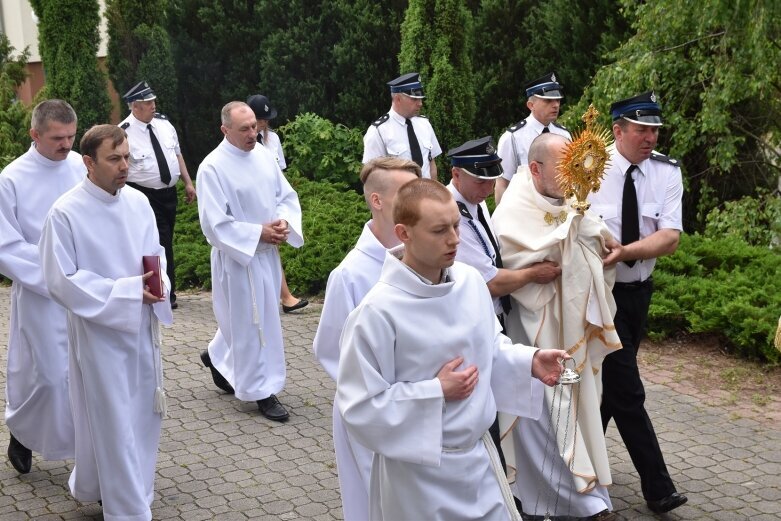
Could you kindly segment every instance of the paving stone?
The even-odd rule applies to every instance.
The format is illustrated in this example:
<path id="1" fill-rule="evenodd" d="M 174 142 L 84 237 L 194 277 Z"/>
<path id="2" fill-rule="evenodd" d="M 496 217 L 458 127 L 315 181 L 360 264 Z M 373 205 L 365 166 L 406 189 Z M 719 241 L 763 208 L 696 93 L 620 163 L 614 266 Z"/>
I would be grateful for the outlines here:
<path id="1" fill-rule="evenodd" d="M 242 520 L 296 520 L 331 521 L 343 519 L 331 434 L 331 417 L 335 383 L 323 372 L 312 355 L 311 347 L 321 308 L 316 302 L 294 314 L 282 315 L 288 368 L 287 387 L 279 396 L 292 414 L 287 424 L 272 422 L 260 416 L 255 403 L 244 403 L 215 389 L 207 369 L 200 364 L 199 353 L 213 337 L 215 326 L 209 293 L 181 293 L 173 327 L 165 330 L 164 364 L 170 416 L 163 421 L 153 515 L 159 521 Z M 664 384 L 682 377 L 673 359 L 663 368 L 645 376 L 647 399 L 646 403 L 672 476 L 680 491 L 689 495 L 689 503 L 660 518 L 649 511 L 640 491 L 639 479 L 613 423 L 608 427 L 607 440 L 614 484 L 609 491 L 620 520 L 644 521 L 781 520 L 781 418 L 765 422 L 735 417 L 724 409 L 705 404 Z M 72 462 L 45 462 L 35 455 L 32 473 L 20 477 L 2 456 L 0 464 L 0 520 L 101 520 L 103 511 L 97 503 L 79 504 L 69 494 L 67 482 Z M 9 287 L 0 287 L 0 339 L 7 337 Z M 0 424 L 0 447 L 7 439 L 7 428 Z M 0 349 L 0 364 L 4 369 L 8 351 Z M 0 387 L 5 386 L 5 370 L 0 371 Z"/>

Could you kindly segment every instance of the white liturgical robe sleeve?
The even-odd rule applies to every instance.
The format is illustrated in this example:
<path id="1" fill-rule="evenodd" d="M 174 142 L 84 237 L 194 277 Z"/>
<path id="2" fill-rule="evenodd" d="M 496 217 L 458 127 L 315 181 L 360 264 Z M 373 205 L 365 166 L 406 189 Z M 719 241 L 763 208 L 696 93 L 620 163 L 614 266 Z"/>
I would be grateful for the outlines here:
<path id="1" fill-rule="evenodd" d="M 289 229 L 288 244 L 299 248 L 303 243 L 301 213 L 298 196 L 282 173 L 273 156 L 264 147 L 258 146 L 250 152 L 243 151 L 224 141 L 204 160 L 199 169 L 197 179 L 199 214 L 202 230 L 209 243 L 242 266 L 247 266 L 259 248 L 263 246 L 261 242 L 262 225 L 281 219 L 287 221 Z M 257 175 L 246 175 L 247 171 L 257 173 Z"/>
<path id="2" fill-rule="evenodd" d="M 75 246 L 79 239 L 73 235 L 70 221 L 74 216 L 55 210 L 49 214 L 41 236 L 40 247 L 44 277 L 54 300 L 73 313 L 87 320 L 108 328 L 130 333 L 137 333 L 141 327 L 143 306 L 142 255 L 160 255 L 161 273 L 166 288 L 170 289 L 170 283 L 165 272 L 165 256 L 155 226 L 135 231 L 141 237 L 147 237 L 143 242 L 150 249 L 142 251 L 128 243 L 128 251 L 118 251 L 114 248 L 95 249 L 91 252 L 80 250 L 79 255 L 90 255 L 94 258 L 86 262 L 79 262 Z M 80 266 L 93 264 L 106 266 L 107 271 L 111 270 L 112 259 L 116 259 L 116 265 L 126 264 L 129 258 L 137 259 L 139 275 L 112 278 Z M 169 302 L 163 301 L 152 306 L 161 324 L 172 324 L 172 316 Z M 88 226 L 82 223 L 81 229 L 92 229 L 95 236 L 102 236 L 104 226 L 97 222 Z M 105 220 L 106 233 L 116 233 L 116 224 Z M 135 209 L 153 213 L 150 206 Z M 141 220 L 155 225 L 153 215 L 151 219 Z M 92 185 L 88 189 L 93 192 L 100 189 Z M 94 217 L 83 215 L 85 221 Z M 83 190 L 82 186 L 78 186 L 73 190 Z M 85 185 L 92 182 L 85 180 Z M 121 244 L 115 247 L 121 249 Z"/>

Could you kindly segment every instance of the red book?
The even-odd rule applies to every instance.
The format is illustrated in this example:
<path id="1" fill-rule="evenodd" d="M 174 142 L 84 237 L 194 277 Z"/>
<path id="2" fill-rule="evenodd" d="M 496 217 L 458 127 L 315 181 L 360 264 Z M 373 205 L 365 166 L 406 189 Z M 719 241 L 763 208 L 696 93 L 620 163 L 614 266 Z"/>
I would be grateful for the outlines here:
<path id="1" fill-rule="evenodd" d="M 164 293 L 163 281 L 161 277 L 161 269 L 160 256 L 142 256 L 143 268 L 143 273 L 153 272 L 153 274 L 145 283 L 150 287 L 150 293 L 159 298 L 162 298 Z"/>

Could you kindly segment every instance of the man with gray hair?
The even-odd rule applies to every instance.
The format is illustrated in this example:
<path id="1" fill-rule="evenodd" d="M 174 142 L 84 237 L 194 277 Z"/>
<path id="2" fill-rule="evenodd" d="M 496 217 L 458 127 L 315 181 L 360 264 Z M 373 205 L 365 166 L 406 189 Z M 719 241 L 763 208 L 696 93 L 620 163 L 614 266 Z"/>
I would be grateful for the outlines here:
<path id="1" fill-rule="evenodd" d="M 183 181 L 185 189 L 185 199 L 188 204 L 193 202 L 196 196 L 196 191 L 190 178 L 180 148 L 176 130 L 165 115 L 156 112 L 156 95 L 146 81 L 141 81 L 130 89 L 123 97 L 131 112 L 119 125 L 127 134 L 130 147 L 130 163 L 127 184 L 143 193 L 147 198 L 155 214 L 160 241 L 165 250 L 167 265 L 167 274 L 171 283 L 170 303 L 173 310 L 178 307 L 176 300 L 175 269 L 173 249 L 173 239 L 178 201 L 176 185 L 179 179 Z"/>
<path id="2" fill-rule="evenodd" d="M 286 242 L 297 248 L 303 245 L 300 207 L 297 195 L 284 176 L 271 152 L 264 147 L 256 147 L 257 135 L 256 115 L 246 103 L 234 101 L 224 106 L 221 113 L 221 130 L 226 138 L 202 162 L 198 171 L 199 218 L 202 230 L 212 247 L 211 262 L 214 313 L 218 324 L 216 335 L 201 356 L 202 363 L 210 369 L 216 386 L 244 401 L 256 401 L 261 414 L 272 421 L 286 421 L 290 415 L 275 396 L 284 388 L 286 374 L 282 331 L 278 305 L 281 286 L 281 265 L 277 245 Z"/>
<path id="3" fill-rule="evenodd" d="M 59 197 L 84 179 L 86 170 L 80 156 L 71 150 L 77 130 L 77 115 L 67 102 L 55 99 L 41 102 L 33 109 L 30 133 L 33 142 L 29 150 L 6 167 L 0 176 L 0 273 L 12 280 L 10 321 L 9 330 L 5 420 L 10 433 L 8 456 L 13 467 L 22 474 L 30 472 L 33 450 L 47 460 L 70 459 L 74 457 L 74 428 L 68 392 L 68 343 L 65 309 L 52 300 L 43 278 L 38 246 L 44 220 L 52 205 Z"/>

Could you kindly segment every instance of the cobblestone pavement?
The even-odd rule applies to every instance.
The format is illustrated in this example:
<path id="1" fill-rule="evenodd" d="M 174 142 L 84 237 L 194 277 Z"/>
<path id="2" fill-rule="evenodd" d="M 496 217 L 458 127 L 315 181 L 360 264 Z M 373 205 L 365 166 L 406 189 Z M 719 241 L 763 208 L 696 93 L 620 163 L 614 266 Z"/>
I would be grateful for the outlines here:
<path id="1" fill-rule="evenodd" d="M 260 416 L 254 403 L 244 403 L 217 391 L 198 356 L 215 331 L 209 293 L 180 294 L 175 326 L 166 332 L 164 354 L 170 416 L 164 422 L 158 460 L 153 513 L 156 520 L 336 520 L 342 518 L 331 436 L 331 403 L 335 387 L 311 355 L 311 346 L 321 307 L 315 303 L 295 314 L 283 315 L 288 365 L 288 385 L 279 398 L 292 411 L 289 423 L 273 423 Z M 701 405 L 696 398 L 675 392 L 660 382 L 647 385 L 649 413 L 653 419 L 670 471 L 680 491 L 689 495 L 688 504 L 664 516 L 653 516 L 645 506 L 633 466 L 613 426 L 607 432 L 614 482 L 610 490 L 615 510 L 623 520 L 742 520 L 763 521 L 781 519 L 781 424 L 736 418 L 723 408 Z M 8 433 L 4 423 L 0 428 L 0 521 L 22 520 L 103 519 L 98 504 L 78 504 L 68 494 L 67 481 L 72 464 L 64 461 L 45 462 L 34 456 L 32 473 L 19 476 L 4 456 Z M 0 336 L 3 346 L 7 335 L 9 289 L 3 286 L 0 290 Z M 2 348 L 0 384 L 5 385 L 6 349 Z"/>

